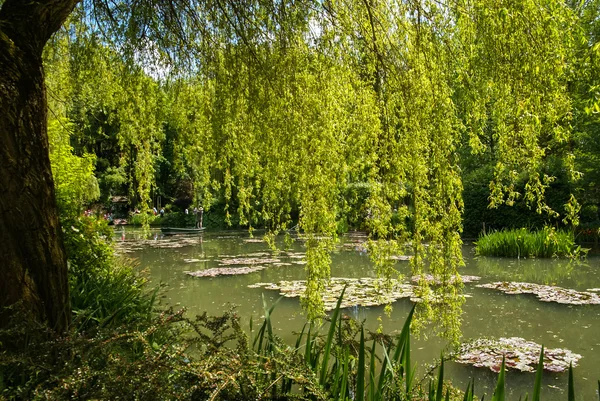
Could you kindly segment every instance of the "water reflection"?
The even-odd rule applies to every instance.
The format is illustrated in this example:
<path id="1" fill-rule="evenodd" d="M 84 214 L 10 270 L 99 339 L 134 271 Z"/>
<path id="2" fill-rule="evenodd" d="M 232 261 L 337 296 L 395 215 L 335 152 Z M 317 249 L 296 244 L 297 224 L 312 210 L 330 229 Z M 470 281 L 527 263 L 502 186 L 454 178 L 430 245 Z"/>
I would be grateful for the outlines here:
<path id="1" fill-rule="evenodd" d="M 470 268 L 475 268 L 478 274 L 483 277 L 486 277 L 487 281 L 506 281 L 527 282 L 555 286 L 559 285 L 580 290 L 589 288 L 590 275 L 594 275 L 587 260 L 553 259 L 509 259 L 486 257 L 479 257 L 471 258 L 467 256 L 467 261 L 470 265 Z M 589 260 L 596 261 L 596 258 Z M 469 252 L 472 249 L 467 248 Z"/>

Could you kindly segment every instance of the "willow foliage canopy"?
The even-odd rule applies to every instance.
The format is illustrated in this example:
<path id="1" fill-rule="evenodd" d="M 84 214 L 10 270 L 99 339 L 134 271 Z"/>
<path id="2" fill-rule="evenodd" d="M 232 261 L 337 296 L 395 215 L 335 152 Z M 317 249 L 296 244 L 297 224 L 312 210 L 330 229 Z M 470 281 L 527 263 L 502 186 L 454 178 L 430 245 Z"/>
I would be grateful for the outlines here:
<path id="1" fill-rule="evenodd" d="M 307 235 L 308 289 L 303 302 L 311 318 L 320 316 L 323 306 L 320 294 L 329 275 L 330 255 L 336 236 L 336 222 L 350 212 L 343 194 L 350 185 L 365 185 L 370 194 L 362 207 L 371 235 L 370 250 L 380 275 L 390 276 L 393 272 L 390 256 L 411 247 L 413 274 L 428 270 L 447 284 L 433 289 L 423 280 L 419 291 L 425 315 L 440 317 L 439 331 L 453 337 L 459 332 L 462 297 L 460 282 L 449 284 L 462 263 L 461 244 L 462 183 L 457 149 L 466 141 L 473 153 L 494 152 L 494 179 L 490 184 L 492 205 L 510 204 L 522 196 L 540 213 L 557 214 L 544 203 L 544 193 L 554 178 L 545 169 L 545 156 L 557 153 L 574 181 L 577 177 L 571 145 L 571 122 L 574 107 L 569 85 L 576 77 L 582 49 L 594 45 L 581 27 L 582 15 L 591 2 L 572 4 L 556 0 L 505 0 L 401 1 L 355 0 L 300 1 L 235 0 L 181 1 L 175 0 L 22 2 L 7 0 L 0 2 L 0 39 L 26 47 L 28 39 L 18 30 L 36 17 L 49 34 L 40 35 L 37 52 L 70 14 L 64 29 L 52 39 L 52 48 L 64 45 L 73 61 L 66 79 L 87 83 L 66 96 L 78 96 L 82 108 L 94 107 L 95 95 L 110 99 L 119 123 L 118 139 L 124 150 L 122 165 L 129 166 L 138 196 L 148 201 L 154 175 L 153 161 L 160 153 L 161 124 L 166 120 L 178 130 L 177 164 L 192 175 L 198 202 L 208 206 L 216 195 L 225 196 L 228 216 L 236 214 L 244 225 L 264 224 L 274 233 L 290 227 L 292 210 L 300 210 L 299 225 Z M 572 196 L 566 218 L 575 221 L 578 203 Z M 525 191 L 519 194 L 517 182 L 525 180 Z M 10 58 L 11 50 L 3 46 L 2 57 Z M 33 17 L 24 17 L 23 10 L 32 11 Z M 58 106 L 57 119 L 66 117 Z M 83 80 L 75 80 L 76 74 L 87 74 Z"/>

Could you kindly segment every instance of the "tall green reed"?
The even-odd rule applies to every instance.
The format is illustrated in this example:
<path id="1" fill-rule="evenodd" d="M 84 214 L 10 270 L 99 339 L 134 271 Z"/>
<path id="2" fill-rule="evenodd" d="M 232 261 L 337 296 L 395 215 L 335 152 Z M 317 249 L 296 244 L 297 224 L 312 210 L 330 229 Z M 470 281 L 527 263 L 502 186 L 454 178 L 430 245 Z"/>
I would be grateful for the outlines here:
<path id="1" fill-rule="evenodd" d="M 558 230 L 551 227 L 546 227 L 537 231 L 530 231 L 526 228 L 497 231 L 489 233 L 480 237 L 476 243 L 476 253 L 481 256 L 518 257 L 541 257 L 545 258 L 556 257 L 580 257 L 585 255 L 587 251 L 576 244 L 572 231 Z"/>
<path id="2" fill-rule="evenodd" d="M 408 315 L 400 333 L 392 340 L 384 336 L 366 335 L 363 326 L 352 328 L 352 321 L 344 317 L 340 310 L 344 289 L 331 316 L 329 327 L 326 336 L 321 336 L 313 324 L 305 325 L 296 339 L 294 352 L 303 353 L 302 360 L 314 375 L 329 400 L 344 401 L 348 400 L 361 401 L 372 401 L 395 400 L 399 401 L 418 400 L 429 401 L 456 400 L 471 401 L 475 400 L 475 391 L 474 378 L 469 382 L 465 391 L 461 395 L 448 384 L 444 384 L 444 360 L 442 356 L 436 379 L 431 381 L 425 390 L 420 383 L 415 383 L 415 366 L 412 366 L 410 347 L 410 327 L 414 311 L 414 306 Z M 272 337 L 271 320 L 274 305 L 269 308 L 265 305 L 265 320 L 254 341 L 256 351 L 262 356 L 273 355 L 273 349 L 265 344 L 276 344 L 276 339 Z M 298 381 L 288 378 L 278 387 L 272 386 L 272 397 L 290 395 L 295 397 L 305 393 L 310 399 L 318 399 L 303 389 L 302 381 Z M 491 401 L 506 401 L 505 361 L 504 357 Z M 541 401 L 544 347 L 542 347 L 534 381 L 532 401 Z M 569 367 L 568 401 L 575 401 L 572 366 Z"/>

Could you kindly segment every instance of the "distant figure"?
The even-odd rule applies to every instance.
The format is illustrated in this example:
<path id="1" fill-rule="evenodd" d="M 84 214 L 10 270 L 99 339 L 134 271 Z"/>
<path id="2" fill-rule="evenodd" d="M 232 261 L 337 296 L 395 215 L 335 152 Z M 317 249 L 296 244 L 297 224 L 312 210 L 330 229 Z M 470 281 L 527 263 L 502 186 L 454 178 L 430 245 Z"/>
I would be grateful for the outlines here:
<path id="1" fill-rule="evenodd" d="M 161 218 L 164 217 L 165 212 L 164 209 L 165 208 L 161 208 L 160 212 L 160 216 Z"/>
<path id="2" fill-rule="evenodd" d="M 203 211 L 203 207 L 199 207 L 196 214 L 196 228 L 202 228 Z"/>
<path id="3" fill-rule="evenodd" d="M 157 215 L 158 213 L 157 209 L 156 208 L 155 206 L 153 209 L 154 215 Z"/>
<path id="4" fill-rule="evenodd" d="M 185 212 L 185 214 L 188 215 L 189 213 L 188 209 L 186 207 Z"/>

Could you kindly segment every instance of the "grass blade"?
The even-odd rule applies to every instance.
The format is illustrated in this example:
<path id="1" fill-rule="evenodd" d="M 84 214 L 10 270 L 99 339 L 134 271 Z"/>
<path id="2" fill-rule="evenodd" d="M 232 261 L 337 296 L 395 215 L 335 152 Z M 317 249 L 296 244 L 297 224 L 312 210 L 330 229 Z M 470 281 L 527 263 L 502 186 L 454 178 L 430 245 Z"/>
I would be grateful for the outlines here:
<path id="1" fill-rule="evenodd" d="M 369 395 L 368 399 L 372 400 L 376 400 L 378 398 L 378 394 L 375 391 L 375 359 L 376 345 L 377 341 L 373 340 L 373 345 L 371 349 L 371 354 L 369 372 L 370 381 L 369 382 Z"/>
<path id="2" fill-rule="evenodd" d="M 499 375 L 496 388 L 493 395 L 492 400 L 493 401 L 505 401 L 505 358 L 503 355 L 503 358 Z"/>
<path id="3" fill-rule="evenodd" d="M 382 360 L 382 364 L 377 387 L 377 392 L 379 395 L 378 399 L 382 399 L 382 394 L 386 379 L 390 371 L 392 376 L 394 375 L 394 371 L 386 348 L 384 343 L 382 341 L 383 355 Z"/>
<path id="4" fill-rule="evenodd" d="M 410 334 L 410 326 L 416 305 L 414 305 L 406 319 L 401 332 L 397 339 L 399 339 L 393 358 L 394 362 L 398 363 L 400 358 L 403 347 L 406 341 L 404 338 Z"/>
<path id="5" fill-rule="evenodd" d="M 309 325 L 309 330 L 308 330 L 306 343 L 304 357 L 305 355 L 305 361 L 310 365 L 311 357 L 312 339 L 311 334 L 312 328 L 312 324 Z"/>
<path id="6" fill-rule="evenodd" d="M 364 334 L 364 330 L 361 326 L 361 333 L 359 347 L 359 354 L 357 370 L 357 375 L 356 394 L 355 401 L 364 401 L 365 362 L 365 353 Z"/>
<path id="7" fill-rule="evenodd" d="M 572 363 L 571 361 L 569 368 L 568 387 L 568 401 L 575 401 L 574 388 L 573 371 L 572 367 Z"/>
<path id="8" fill-rule="evenodd" d="M 443 391 L 444 370 L 444 363 L 443 354 L 441 357 L 441 363 L 438 376 L 437 388 L 435 401 L 442 401 Z"/>
<path id="9" fill-rule="evenodd" d="M 474 379 L 471 379 L 468 384 L 464 394 L 463 401 L 473 401 L 473 390 L 471 386 L 474 386 Z"/>
<path id="10" fill-rule="evenodd" d="M 544 366 L 544 346 L 542 345 L 538 364 L 535 379 L 533 393 L 532 397 L 532 401 L 540 401 L 541 388 L 542 378 Z"/>
<path id="11" fill-rule="evenodd" d="M 307 324 L 306 322 L 303 326 L 303 327 L 296 340 L 295 346 L 295 350 L 299 350 L 300 348 L 301 341 L 303 337 Z"/>
<path id="12" fill-rule="evenodd" d="M 340 310 L 341 303 L 346 289 L 345 285 L 342 291 L 338 300 L 332 316 L 331 323 L 329 329 L 328 335 L 323 354 L 323 358 L 321 366 L 320 379 L 320 384 L 324 385 L 327 373 L 327 369 L 334 335 L 336 330 L 336 325 L 338 318 Z"/>
<path id="13" fill-rule="evenodd" d="M 349 368 L 349 363 L 350 355 L 348 346 L 346 346 L 344 351 L 343 372 L 342 377 L 342 381 L 340 386 L 340 390 L 338 394 L 338 399 L 344 400 L 346 399 L 348 382 Z"/>

